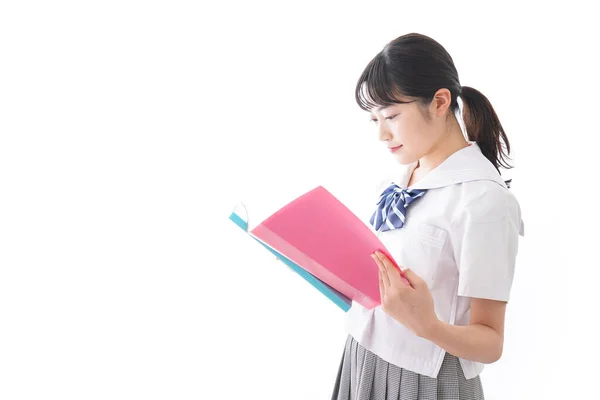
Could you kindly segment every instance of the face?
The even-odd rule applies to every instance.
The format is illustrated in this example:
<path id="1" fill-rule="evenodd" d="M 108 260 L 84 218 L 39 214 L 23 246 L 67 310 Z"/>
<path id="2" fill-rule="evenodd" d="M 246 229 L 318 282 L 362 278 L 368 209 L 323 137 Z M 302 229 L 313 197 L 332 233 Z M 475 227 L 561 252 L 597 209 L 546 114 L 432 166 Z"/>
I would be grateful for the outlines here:
<path id="1" fill-rule="evenodd" d="M 376 126 L 378 137 L 401 164 L 411 164 L 433 151 L 441 137 L 440 127 L 435 116 L 435 107 L 431 107 L 425 110 L 414 100 L 413 102 L 406 104 L 396 104 L 383 108 L 373 109 L 370 115 L 372 123 Z M 408 99 L 399 99 L 403 101 L 412 101 Z M 426 115 L 431 116 L 426 119 Z"/>

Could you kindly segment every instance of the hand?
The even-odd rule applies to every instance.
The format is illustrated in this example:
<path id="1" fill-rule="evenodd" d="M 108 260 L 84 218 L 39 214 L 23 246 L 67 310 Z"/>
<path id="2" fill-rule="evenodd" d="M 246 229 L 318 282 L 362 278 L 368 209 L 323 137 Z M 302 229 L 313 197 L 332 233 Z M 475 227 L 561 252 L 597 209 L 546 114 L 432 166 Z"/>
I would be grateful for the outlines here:
<path id="1" fill-rule="evenodd" d="M 404 269 L 401 274 L 399 270 L 387 256 L 377 250 L 372 256 L 379 268 L 379 283 L 382 308 L 385 312 L 417 335 L 423 337 L 427 336 L 439 321 L 435 313 L 433 299 L 425 281 L 409 269 Z"/>

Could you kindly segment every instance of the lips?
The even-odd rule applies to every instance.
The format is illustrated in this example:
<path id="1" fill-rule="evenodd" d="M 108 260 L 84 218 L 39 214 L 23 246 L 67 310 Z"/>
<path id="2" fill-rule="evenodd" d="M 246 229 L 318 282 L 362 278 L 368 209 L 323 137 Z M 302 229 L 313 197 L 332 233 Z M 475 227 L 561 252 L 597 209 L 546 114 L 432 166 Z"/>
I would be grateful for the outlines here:
<path id="1" fill-rule="evenodd" d="M 391 147 L 388 148 L 390 152 L 394 152 L 401 148 L 402 146 L 403 145 L 399 145 L 401 146 Z"/>

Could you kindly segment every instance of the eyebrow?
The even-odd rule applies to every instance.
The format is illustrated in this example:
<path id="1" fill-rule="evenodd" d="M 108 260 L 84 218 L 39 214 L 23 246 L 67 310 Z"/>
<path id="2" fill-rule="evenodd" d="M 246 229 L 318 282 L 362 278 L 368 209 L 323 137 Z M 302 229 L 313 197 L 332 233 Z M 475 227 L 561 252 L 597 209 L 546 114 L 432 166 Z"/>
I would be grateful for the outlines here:
<path id="1" fill-rule="evenodd" d="M 374 111 L 381 111 L 386 109 L 390 107 L 392 105 L 387 105 L 389 106 L 379 107 L 374 109 Z"/>
<path id="2" fill-rule="evenodd" d="M 416 100 L 412 100 L 410 101 L 400 101 L 402 102 L 392 104 L 382 107 L 375 108 L 371 110 L 371 115 L 373 111 L 382 111 L 392 106 L 412 103 Z"/>
<path id="3" fill-rule="evenodd" d="M 374 112 L 380 112 L 390 107 L 398 104 L 402 104 L 403 103 L 399 103 L 395 104 L 392 104 L 387 106 L 375 108 L 370 111 L 370 115 L 373 116 L 374 114 Z"/>

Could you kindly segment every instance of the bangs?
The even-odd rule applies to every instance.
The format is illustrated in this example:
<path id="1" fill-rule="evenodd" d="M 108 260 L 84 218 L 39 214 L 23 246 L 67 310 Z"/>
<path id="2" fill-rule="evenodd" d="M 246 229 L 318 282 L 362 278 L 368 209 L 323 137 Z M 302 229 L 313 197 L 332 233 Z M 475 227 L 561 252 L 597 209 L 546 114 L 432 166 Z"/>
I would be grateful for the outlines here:
<path id="1" fill-rule="evenodd" d="M 363 111 L 372 111 L 370 109 L 408 102 L 398 100 L 401 94 L 391 78 L 383 54 L 379 53 L 367 66 L 363 72 L 357 83 L 355 93 L 355 98 L 358 105 Z"/>

